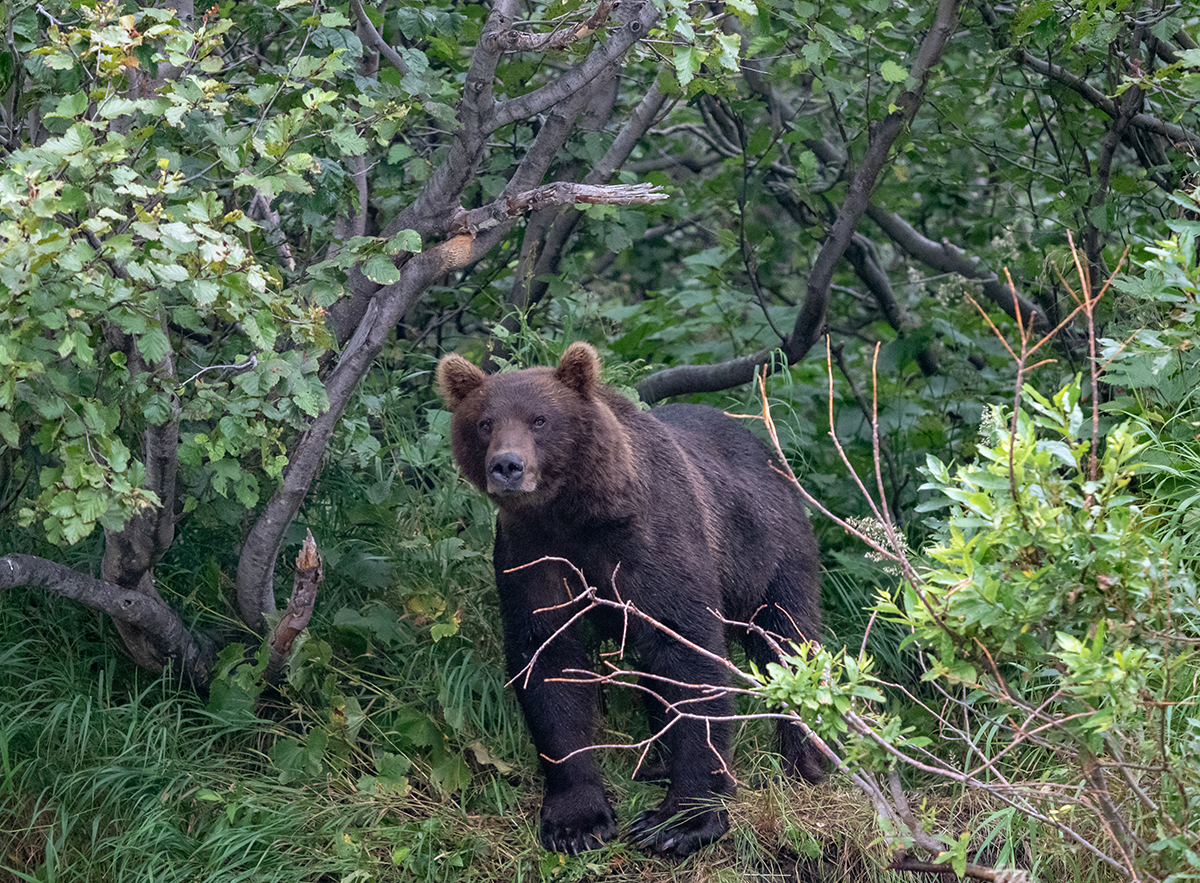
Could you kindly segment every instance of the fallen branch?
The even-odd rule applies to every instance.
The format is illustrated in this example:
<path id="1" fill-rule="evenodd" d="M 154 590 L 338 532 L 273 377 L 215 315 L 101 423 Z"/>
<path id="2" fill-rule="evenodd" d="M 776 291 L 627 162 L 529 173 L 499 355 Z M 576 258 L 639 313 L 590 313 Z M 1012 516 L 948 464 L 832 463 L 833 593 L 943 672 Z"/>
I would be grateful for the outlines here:
<path id="1" fill-rule="evenodd" d="M 157 665 L 161 668 L 169 661 L 175 662 L 184 678 L 195 684 L 207 684 L 215 653 L 212 641 L 191 634 L 175 611 L 157 596 L 119 586 L 77 571 L 65 565 L 35 556 L 14 554 L 0 558 L 0 590 L 20 586 L 34 586 L 105 613 L 115 621 L 135 630 L 151 643 Z"/>

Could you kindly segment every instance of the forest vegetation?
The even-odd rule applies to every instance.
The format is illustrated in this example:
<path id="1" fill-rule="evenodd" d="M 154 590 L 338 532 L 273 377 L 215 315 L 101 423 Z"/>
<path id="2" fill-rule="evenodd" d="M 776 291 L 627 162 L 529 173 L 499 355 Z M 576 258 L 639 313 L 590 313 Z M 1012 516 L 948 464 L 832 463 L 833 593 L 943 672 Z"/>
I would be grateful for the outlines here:
<path id="1" fill-rule="evenodd" d="M 8 0 L 0 15 L 0 880 L 912 880 L 1200 880 L 1200 364 L 1200 10 L 1166 0 L 839 0 L 488 0 L 256 0 L 139 4 L 122 0 Z M 598 347 L 610 382 L 640 402 L 702 401 L 742 415 L 782 452 L 809 498 L 823 553 L 824 648 L 763 672 L 743 664 L 732 834 L 681 863 L 646 856 L 623 841 L 571 858 L 537 846 L 537 762 L 505 677 L 490 553 L 494 511 L 455 471 L 432 368 L 450 350 L 497 370 L 551 363 L 575 339 Z M 654 803 L 656 786 L 628 781 L 647 733 L 627 674 L 609 673 L 600 757 L 626 816 Z M 778 779 L 765 713 L 782 704 L 840 759 L 829 784 L 813 788 Z"/>

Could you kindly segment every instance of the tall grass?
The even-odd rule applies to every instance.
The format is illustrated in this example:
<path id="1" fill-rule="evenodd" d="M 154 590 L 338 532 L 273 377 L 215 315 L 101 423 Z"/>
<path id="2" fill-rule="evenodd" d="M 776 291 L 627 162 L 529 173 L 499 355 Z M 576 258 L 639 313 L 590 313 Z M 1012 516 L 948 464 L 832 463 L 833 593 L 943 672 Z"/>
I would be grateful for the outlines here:
<path id="1" fill-rule="evenodd" d="M 117 658 L 93 615 L 66 604 L 47 604 L 35 626 L 25 620 L 22 592 L 13 592 L 0 610 L 0 806 L 0 862 L 14 880 L 297 880 L 312 872 L 351 820 L 314 814 L 315 801 L 280 786 L 259 747 L 273 734 L 269 723 L 234 729 L 210 716 L 199 698 L 172 685 L 169 677 L 150 677 Z"/>

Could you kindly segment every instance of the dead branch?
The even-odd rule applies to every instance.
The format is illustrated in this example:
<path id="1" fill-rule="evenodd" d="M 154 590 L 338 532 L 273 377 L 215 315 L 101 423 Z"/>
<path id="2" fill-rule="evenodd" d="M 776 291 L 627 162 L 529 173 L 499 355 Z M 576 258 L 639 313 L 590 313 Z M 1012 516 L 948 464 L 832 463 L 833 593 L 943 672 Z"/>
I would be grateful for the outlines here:
<path id="1" fill-rule="evenodd" d="M 592 16 L 570 27 L 556 29 L 550 33 L 539 35 L 521 31 L 511 30 L 498 35 L 496 39 L 498 44 L 507 51 L 520 51 L 537 52 L 562 50 L 574 43 L 586 38 L 604 25 L 614 4 L 614 0 L 601 0 Z"/>
<path id="2" fill-rule="evenodd" d="M 588 204 L 625 205 L 634 204 L 650 204 L 667 199 L 668 195 L 656 185 L 647 184 L 625 185 L 591 185 L 568 182 L 554 182 L 537 188 L 497 200 L 487 206 L 472 210 L 458 209 L 452 218 L 449 230 L 454 235 L 478 233 L 530 211 L 552 206 Z"/>
<path id="3" fill-rule="evenodd" d="M 322 561 L 317 549 L 311 530 L 307 530 L 305 540 L 297 557 L 293 589 L 286 608 L 268 639 L 269 660 L 263 676 L 266 683 L 271 684 L 277 681 L 296 637 L 307 627 L 312 615 L 323 574 Z"/>

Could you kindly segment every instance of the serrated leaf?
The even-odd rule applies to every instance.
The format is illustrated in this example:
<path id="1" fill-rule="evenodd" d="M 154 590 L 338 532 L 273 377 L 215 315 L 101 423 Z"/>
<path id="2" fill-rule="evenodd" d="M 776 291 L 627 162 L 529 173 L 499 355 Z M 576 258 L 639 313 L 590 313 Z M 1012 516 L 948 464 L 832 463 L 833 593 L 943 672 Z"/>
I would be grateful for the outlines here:
<path id="1" fill-rule="evenodd" d="M 740 72 L 740 52 L 741 44 L 740 37 L 735 34 L 716 33 L 715 38 L 719 48 L 718 61 L 721 67 L 733 72 Z"/>
<path id="2" fill-rule="evenodd" d="M 148 331 L 138 337 L 137 341 L 138 347 L 144 359 L 151 364 L 155 363 L 163 359 L 170 350 L 170 343 L 163 331 L 158 327 L 151 327 Z"/>
<path id="3" fill-rule="evenodd" d="M 684 45 L 674 47 L 673 61 L 678 79 L 681 87 L 686 87 L 694 77 L 694 72 L 699 66 L 697 55 L 693 47 Z"/>

